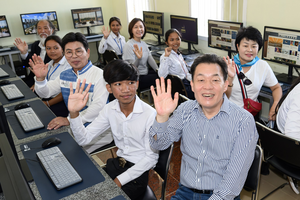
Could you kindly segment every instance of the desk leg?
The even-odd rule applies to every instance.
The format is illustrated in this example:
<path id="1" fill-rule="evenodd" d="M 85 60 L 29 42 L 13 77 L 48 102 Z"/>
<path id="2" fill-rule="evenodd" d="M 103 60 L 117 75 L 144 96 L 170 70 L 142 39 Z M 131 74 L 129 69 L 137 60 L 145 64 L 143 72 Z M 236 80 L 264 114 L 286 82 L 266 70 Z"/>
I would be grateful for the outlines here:
<path id="1" fill-rule="evenodd" d="M 9 54 L 10 64 L 11 62 L 11 67 L 14 73 L 15 73 L 15 69 L 13 61 L 12 56 L 13 55 Z"/>

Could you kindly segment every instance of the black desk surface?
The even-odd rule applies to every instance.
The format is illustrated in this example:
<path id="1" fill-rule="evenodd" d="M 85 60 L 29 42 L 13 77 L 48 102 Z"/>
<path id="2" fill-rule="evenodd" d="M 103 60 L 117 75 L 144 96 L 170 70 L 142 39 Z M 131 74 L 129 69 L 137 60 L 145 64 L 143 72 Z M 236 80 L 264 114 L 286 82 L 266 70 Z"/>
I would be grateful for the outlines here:
<path id="1" fill-rule="evenodd" d="M 36 98 L 37 96 L 36 94 L 32 92 L 28 86 L 20 79 L 19 78 L 15 80 L 10 80 L 11 83 L 16 85 L 21 92 L 23 93 L 24 97 L 12 100 L 8 100 L 3 93 L 1 89 L 0 91 L 0 102 L 4 105 L 13 103 L 26 100 L 29 99 Z"/>
<path id="2" fill-rule="evenodd" d="M 45 126 L 44 128 L 28 132 L 25 132 L 18 121 L 14 113 L 14 106 L 12 106 L 6 107 L 11 111 L 7 112 L 6 111 L 6 116 L 9 123 L 15 134 L 19 140 L 28 137 L 42 133 L 47 132 L 47 126 L 51 120 L 55 118 L 56 117 L 51 111 L 40 99 L 35 99 L 37 100 L 29 101 L 28 103 L 32 108 Z"/>
<path id="3" fill-rule="evenodd" d="M 77 172 L 82 177 L 83 181 L 67 188 L 63 189 L 59 191 L 55 189 L 55 187 L 45 173 L 41 166 L 37 161 L 36 153 L 42 150 L 41 145 L 47 138 L 28 143 L 27 144 L 30 150 L 23 152 L 25 158 L 34 180 L 37 185 L 40 194 L 43 200 L 60 199 L 87 188 L 104 181 L 105 179 L 102 174 L 93 163 L 85 153 L 83 149 L 79 146 L 69 133 L 66 132 L 55 135 L 57 137 L 61 140 L 61 143 L 57 146 L 62 152 Z"/>
<path id="4" fill-rule="evenodd" d="M 5 64 L 6 65 L 0 65 L 0 69 L 1 67 L 5 72 L 9 74 L 9 76 L 7 77 L 0 77 L 0 80 L 4 80 L 10 78 L 16 77 L 16 74 L 14 73 L 9 65 Z"/>

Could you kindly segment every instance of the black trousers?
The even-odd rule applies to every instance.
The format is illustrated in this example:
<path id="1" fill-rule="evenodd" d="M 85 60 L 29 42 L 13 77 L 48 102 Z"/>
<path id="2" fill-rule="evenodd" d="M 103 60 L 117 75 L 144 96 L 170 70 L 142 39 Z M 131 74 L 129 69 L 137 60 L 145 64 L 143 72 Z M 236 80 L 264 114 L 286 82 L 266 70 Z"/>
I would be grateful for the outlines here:
<path id="1" fill-rule="evenodd" d="M 146 190 L 146 189 L 148 182 L 148 175 L 149 171 L 146 171 L 139 177 L 129 182 L 121 187 L 122 190 L 128 195 L 130 199 L 134 200 L 138 200 L 142 199 L 143 196 Z M 121 174 L 134 165 L 134 164 L 127 161 L 127 162 L 123 169 L 120 165 L 119 167 L 119 162 L 118 158 L 111 158 L 107 160 L 106 169 L 105 169 L 108 175 L 114 180 L 117 176 Z"/>
<path id="2" fill-rule="evenodd" d="M 142 90 L 150 89 L 150 87 L 152 84 L 155 88 L 156 85 L 155 80 L 159 78 L 157 73 L 154 70 L 150 69 L 149 70 L 147 75 L 140 75 L 139 80 L 139 89 Z"/>

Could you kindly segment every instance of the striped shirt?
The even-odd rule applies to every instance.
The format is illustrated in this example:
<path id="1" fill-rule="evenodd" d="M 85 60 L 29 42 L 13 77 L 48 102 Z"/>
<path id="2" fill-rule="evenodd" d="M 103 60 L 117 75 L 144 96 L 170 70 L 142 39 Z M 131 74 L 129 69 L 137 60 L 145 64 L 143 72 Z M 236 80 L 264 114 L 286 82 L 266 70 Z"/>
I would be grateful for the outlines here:
<path id="1" fill-rule="evenodd" d="M 150 129 L 150 144 L 155 149 L 162 150 L 167 148 L 172 142 L 177 141 L 181 138 L 181 147 L 182 156 L 180 178 L 181 184 L 189 188 L 204 190 L 214 190 L 213 194 L 209 199 L 232 199 L 238 196 L 243 186 L 249 169 L 252 163 L 257 140 L 258 136 L 253 117 L 250 113 L 234 104 L 227 99 L 226 95 L 222 96 L 224 100 L 219 113 L 210 119 L 207 119 L 197 101 L 188 101 L 180 105 L 167 122 L 159 124 L 156 120 Z M 157 135 L 157 141 L 152 137 Z"/>
<path id="2" fill-rule="evenodd" d="M 106 83 L 103 77 L 103 71 L 99 68 L 92 65 L 90 60 L 87 65 L 82 68 L 84 69 L 77 71 L 77 75 L 72 68 L 68 69 L 64 71 L 54 80 L 50 80 L 49 83 L 46 79 L 43 81 L 35 81 L 35 89 L 38 95 L 43 98 L 48 98 L 54 95 L 56 95 L 62 92 L 63 98 L 67 107 L 68 103 L 68 99 L 70 92 L 70 82 L 72 82 L 73 88 L 75 90 L 77 83 L 78 78 L 82 81 L 86 78 L 86 86 L 90 83 L 92 83 L 91 87 L 89 91 L 89 99 L 86 105 L 82 110 L 80 114 L 83 124 L 88 122 L 92 122 L 98 115 L 100 111 L 106 103 L 108 98 L 108 92 L 106 88 Z"/>

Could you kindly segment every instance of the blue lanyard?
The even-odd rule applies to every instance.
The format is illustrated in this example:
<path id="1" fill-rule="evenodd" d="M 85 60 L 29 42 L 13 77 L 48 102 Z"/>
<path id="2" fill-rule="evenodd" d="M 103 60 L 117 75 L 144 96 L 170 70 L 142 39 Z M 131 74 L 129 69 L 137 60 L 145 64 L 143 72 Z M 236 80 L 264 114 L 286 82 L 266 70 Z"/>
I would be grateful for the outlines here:
<path id="1" fill-rule="evenodd" d="M 48 71 L 47 76 L 47 80 L 48 82 L 50 78 L 60 65 L 59 63 L 57 66 L 50 75 L 49 77 L 49 74 L 51 67 Z"/>
<path id="2" fill-rule="evenodd" d="M 121 38 L 119 38 L 120 44 L 121 46 L 121 48 L 114 37 L 114 40 L 118 47 L 121 52 L 121 54 L 123 54 L 122 43 L 121 42 Z"/>

